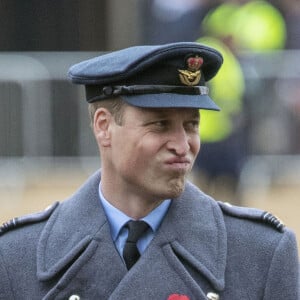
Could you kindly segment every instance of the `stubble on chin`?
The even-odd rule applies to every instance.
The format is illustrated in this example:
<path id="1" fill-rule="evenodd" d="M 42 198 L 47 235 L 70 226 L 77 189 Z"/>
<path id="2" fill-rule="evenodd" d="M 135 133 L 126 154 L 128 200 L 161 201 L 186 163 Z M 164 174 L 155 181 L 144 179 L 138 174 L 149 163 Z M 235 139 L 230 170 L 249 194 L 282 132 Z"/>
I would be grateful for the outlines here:
<path id="1" fill-rule="evenodd" d="M 186 179 L 185 176 L 179 176 L 181 177 L 171 179 L 168 184 L 169 198 L 176 198 L 180 196 L 184 190 L 185 186 Z"/>

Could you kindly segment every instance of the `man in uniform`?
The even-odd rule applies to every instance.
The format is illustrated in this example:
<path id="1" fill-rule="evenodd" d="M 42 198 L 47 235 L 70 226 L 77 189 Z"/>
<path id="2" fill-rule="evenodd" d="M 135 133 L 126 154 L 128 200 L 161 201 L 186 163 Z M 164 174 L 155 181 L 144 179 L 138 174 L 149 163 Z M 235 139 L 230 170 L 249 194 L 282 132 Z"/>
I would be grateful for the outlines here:
<path id="1" fill-rule="evenodd" d="M 299 295 L 297 247 L 294 234 L 272 215 L 255 209 L 235 207 L 216 201 L 203 193 L 186 179 L 200 148 L 198 129 L 200 120 L 199 109 L 218 110 L 216 104 L 210 99 L 205 83 L 215 76 L 223 61 L 222 57 L 218 51 L 197 43 L 176 43 L 156 46 L 137 46 L 103 55 L 72 66 L 68 74 L 74 83 L 84 84 L 95 137 L 100 151 L 101 169 L 95 174 L 71 197 L 61 203 L 56 203 L 44 212 L 15 219 L 2 226 L 0 241 L 0 299 L 72 299 L 131 299 L 187 300 L 216 299 L 256 299 L 297 300 Z"/>

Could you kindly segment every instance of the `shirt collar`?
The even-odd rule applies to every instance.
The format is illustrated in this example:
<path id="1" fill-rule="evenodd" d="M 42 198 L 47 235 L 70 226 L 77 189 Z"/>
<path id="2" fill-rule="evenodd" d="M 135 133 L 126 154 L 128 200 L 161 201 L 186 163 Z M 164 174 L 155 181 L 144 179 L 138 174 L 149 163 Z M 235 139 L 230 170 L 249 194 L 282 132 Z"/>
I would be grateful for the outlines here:
<path id="1" fill-rule="evenodd" d="M 100 200 L 108 220 L 110 227 L 112 238 L 115 241 L 117 238 L 121 229 L 131 218 L 115 207 L 106 200 L 102 193 L 101 188 L 101 183 L 99 186 L 99 194 Z M 160 225 L 171 203 L 171 199 L 166 199 L 158 206 L 148 214 L 148 215 L 141 219 L 142 220 L 148 223 L 151 228 L 153 232 L 156 232 Z"/>

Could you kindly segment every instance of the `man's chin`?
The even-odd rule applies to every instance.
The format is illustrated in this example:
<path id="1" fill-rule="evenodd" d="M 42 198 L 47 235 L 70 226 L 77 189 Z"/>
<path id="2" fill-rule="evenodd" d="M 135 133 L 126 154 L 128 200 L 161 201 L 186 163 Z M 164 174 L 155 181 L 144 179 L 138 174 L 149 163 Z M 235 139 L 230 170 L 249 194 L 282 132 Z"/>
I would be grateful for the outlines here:
<path id="1" fill-rule="evenodd" d="M 184 190 L 185 186 L 185 180 L 186 182 L 185 176 L 184 176 L 174 179 L 171 180 L 168 185 L 168 190 L 170 195 L 169 198 L 176 198 L 180 196 Z"/>

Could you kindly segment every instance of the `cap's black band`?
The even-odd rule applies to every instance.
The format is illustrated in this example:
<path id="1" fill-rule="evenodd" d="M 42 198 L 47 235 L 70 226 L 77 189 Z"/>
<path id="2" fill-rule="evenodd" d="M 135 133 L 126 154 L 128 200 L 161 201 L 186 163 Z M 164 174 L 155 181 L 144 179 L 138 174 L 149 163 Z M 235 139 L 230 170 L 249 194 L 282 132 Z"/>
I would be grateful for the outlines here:
<path id="1" fill-rule="evenodd" d="M 161 85 L 143 85 L 121 86 L 109 86 L 101 87 L 94 85 L 87 85 L 86 90 L 87 102 L 93 102 L 97 100 L 102 100 L 111 97 L 122 95 L 131 95 L 146 94 L 169 93 L 173 93 L 189 95 L 208 95 L 209 89 L 205 86 L 183 86 Z"/>

